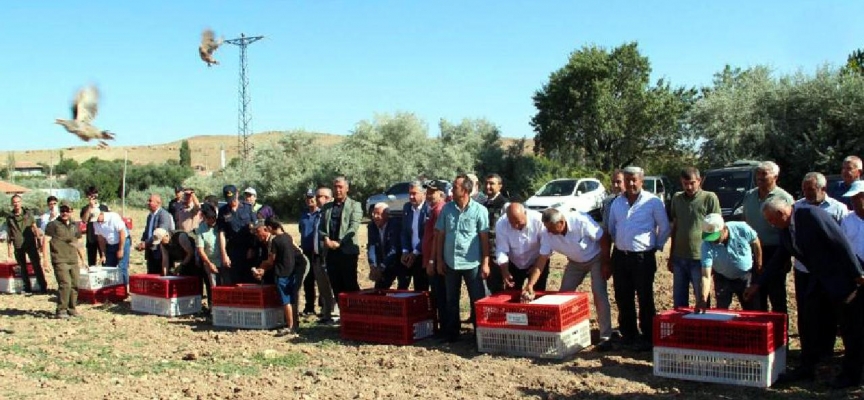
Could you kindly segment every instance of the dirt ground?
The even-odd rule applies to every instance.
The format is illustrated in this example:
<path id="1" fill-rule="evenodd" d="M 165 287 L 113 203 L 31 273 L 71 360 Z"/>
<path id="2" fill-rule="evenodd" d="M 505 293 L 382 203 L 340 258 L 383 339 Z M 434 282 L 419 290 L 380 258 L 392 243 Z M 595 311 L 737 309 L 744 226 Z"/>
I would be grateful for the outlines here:
<path id="1" fill-rule="evenodd" d="M 259 398 L 320 399 L 470 399 L 685 398 L 703 399 L 772 398 L 862 398 L 864 392 L 832 392 L 826 387 L 840 356 L 819 371 L 818 382 L 765 390 L 667 379 L 653 376 L 651 352 L 639 353 L 623 349 L 601 354 L 589 348 L 561 362 L 480 354 L 468 333 L 456 344 L 442 344 L 428 339 L 411 346 L 376 345 L 340 340 L 338 326 L 317 326 L 312 318 L 303 319 L 301 336 L 291 339 L 274 337 L 273 331 L 251 331 L 215 328 L 204 317 L 167 318 L 131 313 L 128 302 L 95 306 L 82 305 L 83 319 L 53 320 L 54 296 L 2 295 L 0 299 L 0 397 L 12 399 L 236 399 Z M 659 255 L 655 287 L 658 311 L 671 308 L 671 274 L 665 270 L 665 255 Z M 558 289 L 564 259 L 554 257 L 549 288 Z M 794 303 L 791 299 L 791 360 L 798 359 Z M 361 287 L 371 287 L 365 257 L 360 258 Z M 136 229 L 133 238 L 139 237 L 144 220 L 144 211 L 132 211 Z M 144 272 L 141 253 L 134 252 L 132 273 Z M 297 236 L 296 224 L 288 224 L 290 234 Z M 613 325 L 617 325 L 617 310 L 613 300 Z M 592 330 L 596 339 L 596 322 L 592 309 Z M 53 276 L 48 277 L 50 288 L 57 288 Z M 579 290 L 591 291 L 587 281 Z M 365 243 L 365 229 L 361 230 L 361 243 Z"/>

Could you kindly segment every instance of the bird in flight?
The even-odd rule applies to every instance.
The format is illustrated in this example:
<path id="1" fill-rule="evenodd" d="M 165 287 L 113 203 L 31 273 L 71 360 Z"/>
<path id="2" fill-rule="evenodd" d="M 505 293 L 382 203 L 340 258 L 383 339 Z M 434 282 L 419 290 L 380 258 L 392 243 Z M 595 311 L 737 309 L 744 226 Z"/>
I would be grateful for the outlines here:
<path id="1" fill-rule="evenodd" d="M 202 33 L 201 43 L 199 46 L 199 54 L 201 58 L 209 67 L 213 65 L 217 65 L 220 63 L 213 57 L 213 53 L 222 45 L 224 38 L 217 39 L 216 41 L 214 31 L 210 29 L 205 29 Z"/>
<path id="2" fill-rule="evenodd" d="M 95 86 L 90 85 L 79 90 L 76 95 L 71 108 L 72 114 L 72 120 L 55 119 L 55 123 L 61 125 L 69 132 L 77 136 L 83 141 L 88 142 L 93 139 L 98 139 L 98 148 L 105 148 L 109 146 L 105 140 L 114 140 L 114 134 L 108 131 L 101 130 L 91 124 L 97 113 L 99 92 Z"/>

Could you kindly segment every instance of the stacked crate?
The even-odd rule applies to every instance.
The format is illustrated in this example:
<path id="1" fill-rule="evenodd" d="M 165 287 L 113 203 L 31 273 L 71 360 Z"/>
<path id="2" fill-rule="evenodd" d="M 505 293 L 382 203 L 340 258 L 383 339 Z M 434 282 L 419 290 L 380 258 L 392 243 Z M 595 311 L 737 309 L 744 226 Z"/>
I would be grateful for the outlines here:
<path id="1" fill-rule="evenodd" d="M 249 329 L 272 329 L 285 325 L 284 309 L 281 304 L 281 300 L 275 285 L 242 284 L 231 286 L 218 286 L 212 288 L 211 308 L 213 325 L 218 326 Z"/>
<path id="2" fill-rule="evenodd" d="M 21 293 L 23 290 L 23 280 L 19 266 L 15 260 L 8 260 L 0 263 L 0 293 Z M 31 283 L 31 287 L 34 292 L 42 290 L 39 285 L 35 276 L 35 272 L 32 265 L 28 262 L 27 266 L 29 278 Z"/>
<path id="3" fill-rule="evenodd" d="M 407 345 L 432 335 L 435 319 L 428 292 L 417 292 L 397 290 L 377 290 L 372 289 L 339 294 L 340 324 L 340 334 L 343 339 L 386 344 Z"/>
<path id="4" fill-rule="evenodd" d="M 202 286 L 199 278 L 190 276 L 163 276 L 152 274 L 139 274 L 130 276 L 129 285 L 131 309 L 138 312 L 166 316 L 176 316 L 196 313 L 201 311 L 201 294 Z"/>
<path id="5" fill-rule="evenodd" d="M 119 268 L 115 267 L 101 267 L 95 266 L 88 269 L 81 269 L 80 272 L 78 286 L 78 299 L 79 303 L 85 303 L 94 304 L 110 302 L 115 303 L 121 302 L 127 298 L 127 289 L 121 278 Z"/>
<path id="6" fill-rule="evenodd" d="M 698 381 L 760 387 L 769 387 L 785 369 L 787 336 L 787 314 L 778 313 L 711 310 L 703 314 L 692 313 L 692 309 L 675 309 L 655 316 L 653 333 L 654 355 L 654 374 L 658 376 Z"/>
<path id="7" fill-rule="evenodd" d="M 521 291 L 506 291 L 489 296 L 476 302 L 475 309 L 477 328 L 476 334 L 478 351 L 482 352 L 531 357 L 561 359 L 573 354 L 591 345 L 589 318 L 590 314 L 588 294 L 580 292 L 535 292 L 535 300 L 525 303 L 521 302 Z"/>

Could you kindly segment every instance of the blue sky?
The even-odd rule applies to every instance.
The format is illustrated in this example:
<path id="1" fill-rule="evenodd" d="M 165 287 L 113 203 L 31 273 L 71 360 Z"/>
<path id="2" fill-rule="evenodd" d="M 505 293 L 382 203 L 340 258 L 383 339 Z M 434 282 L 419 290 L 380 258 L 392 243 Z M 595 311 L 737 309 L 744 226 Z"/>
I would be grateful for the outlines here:
<path id="1" fill-rule="evenodd" d="M 654 79 L 664 77 L 675 85 L 704 86 L 725 64 L 746 67 L 765 63 L 779 72 L 810 71 L 823 64 L 841 65 L 852 49 L 864 47 L 864 2 L 858 1 L 434 1 L 167 1 L 5 2 L 0 17 L 0 116 L 4 150 L 60 148 L 85 144 L 53 123 L 54 118 L 67 117 L 69 103 L 77 88 L 91 82 L 99 85 L 103 97 L 96 125 L 117 133 L 116 146 L 163 143 L 199 134 L 236 134 L 239 49 L 225 45 L 215 55 L 223 64 L 209 69 L 197 56 L 200 31 L 207 26 L 230 39 L 243 33 L 268 37 L 248 48 L 253 131 L 302 129 L 348 135 L 358 121 L 372 118 L 376 113 L 413 112 L 429 123 L 431 133 L 436 135 L 438 119 L 484 118 L 498 125 L 506 137 L 534 136 L 528 121 L 535 112 L 530 96 L 548 79 L 549 74 L 565 64 L 571 52 L 591 43 L 609 48 L 634 40 L 652 63 Z"/>

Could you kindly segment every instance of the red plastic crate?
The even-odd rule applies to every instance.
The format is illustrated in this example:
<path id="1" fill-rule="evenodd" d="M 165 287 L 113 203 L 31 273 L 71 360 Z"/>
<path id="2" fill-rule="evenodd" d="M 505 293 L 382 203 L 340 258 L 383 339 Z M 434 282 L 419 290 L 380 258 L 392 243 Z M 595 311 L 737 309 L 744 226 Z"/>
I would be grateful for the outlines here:
<path id="1" fill-rule="evenodd" d="M 94 289 L 78 289 L 78 302 L 81 303 L 96 304 L 109 302 L 116 303 L 124 301 L 128 296 L 126 285 L 117 285 Z"/>
<path id="2" fill-rule="evenodd" d="M 129 277 L 129 292 L 136 294 L 144 295 L 162 298 L 171 298 L 200 295 L 202 290 L 202 286 L 200 278 L 191 276 L 163 276 L 152 274 L 136 274 Z"/>
<path id="3" fill-rule="evenodd" d="M 5 261 L 0 263 L 0 278 L 5 278 L 20 277 L 22 276 L 17 262 L 13 261 Z M 35 276 L 35 272 L 32 264 L 28 263 L 27 266 L 29 276 Z"/>
<path id="4" fill-rule="evenodd" d="M 654 346 L 744 354 L 767 355 L 787 344 L 787 315 L 782 313 L 736 311 L 713 309 L 707 311 L 711 313 L 736 315 L 731 320 L 723 321 L 700 319 L 689 319 L 684 317 L 693 313 L 693 309 L 679 308 L 656 315 L 654 319 L 653 340 Z"/>
<path id="5" fill-rule="evenodd" d="M 339 304 L 340 316 L 350 315 L 364 318 L 375 317 L 411 319 L 426 319 L 433 318 L 433 312 L 428 292 L 415 292 L 403 290 L 383 290 L 369 289 L 356 292 L 344 293 L 339 294 Z M 393 297 L 400 295 L 414 294 L 409 297 Z"/>
<path id="6" fill-rule="evenodd" d="M 240 284 L 232 286 L 218 286 L 212 288 L 212 305 L 216 306 L 250 308 L 269 308 L 282 306 L 281 299 L 278 293 L 275 285 L 245 284 Z"/>
<path id="7" fill-rule="evenodd" d="M 571 295 L 575 297 L 561 304 L 536 304 L 520 303 L 521 292 L 511 290 L 492 295 L 477 301 L 475 306 L 477 325 L 482 327 L 555 332 L 562 332 L 589 318 L 590 314 L 588 293 L 580 292 L 535 292 L 535 300 L 547 295 Z"/>
<path id="8" fill-rule="evenodd" d="M 431 317 L 427 318 L 415 318 L 409 319 L 361 316 L 357 315 L 346 315 L 340 308 L 340 334 L 343 339 L 384 344 L 405 345 L 410 345 L 421 339 L 432 336 L 434 329 L 434 322 Z"/>

